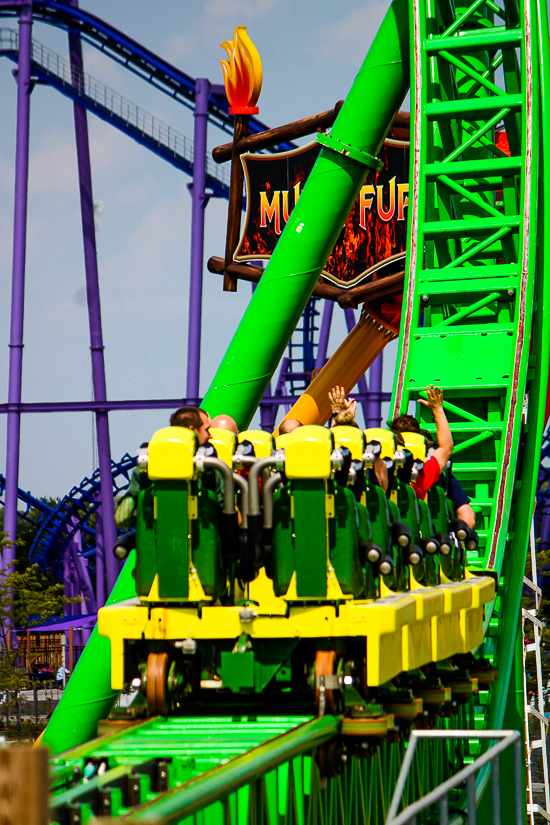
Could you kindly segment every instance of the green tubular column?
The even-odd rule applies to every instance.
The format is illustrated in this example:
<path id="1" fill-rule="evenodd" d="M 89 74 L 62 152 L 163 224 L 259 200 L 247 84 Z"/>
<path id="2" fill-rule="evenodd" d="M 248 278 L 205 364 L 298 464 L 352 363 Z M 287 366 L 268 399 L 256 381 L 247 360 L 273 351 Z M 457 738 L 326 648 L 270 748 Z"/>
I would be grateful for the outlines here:
<path id="1" fill-rule="evenodd" d="M 40 744 L 48 746 L 54 755 L 86 742 L 97 735 L 97 722 L 108 715 L 116 699 L 119 691 L 111 690 L 111 653 L 109 640 L 100 636 L 95 627 L 42 737 Z M 133 572 L 135 564 L 135 551 L 132 551 L 106 603 L 110 605 L 135 597 L 136 593 Z"/>
<path id="2" fill-rule="evenodd" d="M 246 429 L 290 338 L 369 170 L 369 164 L 378 153 L 387 131 L 409 88 L 408 0 L 394 0 L 370 49 L 331 131 L 330 138 L 321 137 L 321 142 L 335 148 L 323 148 L 266 269 L 203 402 L 203 407 L 212 415 L 226 412 L 235 418 L 240 429 Z"/>

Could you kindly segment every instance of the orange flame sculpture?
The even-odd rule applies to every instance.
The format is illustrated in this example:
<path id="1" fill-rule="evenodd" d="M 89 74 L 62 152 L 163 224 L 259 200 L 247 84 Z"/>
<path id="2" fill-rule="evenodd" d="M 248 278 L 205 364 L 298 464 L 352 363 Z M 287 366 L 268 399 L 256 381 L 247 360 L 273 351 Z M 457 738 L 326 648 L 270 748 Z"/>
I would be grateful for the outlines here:
<path id="1" fill-rule="evenodd" d="M 257 50 L 248 35 L 245 26 L 238 26 L 235 30 L 232 41 L 225 41 L 219 45 L 227 51 L 228 61 L 220 60 L 223 70 L 226 93 L 230 106 L 229 113 L 236 115 L 245 115 L 256 114 L 260 111 L 256 105 L 261 90 L 263 75 L 261 59 Z"/>

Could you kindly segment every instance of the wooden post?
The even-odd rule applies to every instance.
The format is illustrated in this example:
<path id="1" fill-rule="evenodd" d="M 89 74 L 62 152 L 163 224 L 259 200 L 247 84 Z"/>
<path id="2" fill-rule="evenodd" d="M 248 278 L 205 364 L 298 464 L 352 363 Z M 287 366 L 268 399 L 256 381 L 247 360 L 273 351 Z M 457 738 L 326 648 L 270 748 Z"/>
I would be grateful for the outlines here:
<path id="1" fill-rule="evenodd" d="M 245 152 L 256 152 L 264 148 L 269 148 L 286 141 L 293 141 L 297 138 L 305 136 L 319 131 L 323 131 L 333 125 L 337 115 L 344 101 L 340 99 L 334 109 L 265 131 L 244 137 L 237 146 L 236 141 L 215 147 L 212 152 L 212 157 L 216 163 L 221 163 L 231 159 L 234 147 L 241 154 Z"/>
<path id="2" fill-rule="evenodd" d="M 73 639 L 73 627 L 72 624 L 69 628 L 69 667 L 70 675 L 72 675 L 73 669 L 74 658 Z"/>
<path id="3" fill-rule="evenodd" d="M 233 263 L 233 256 L 239 241 L 241 224 L 244 175 L 239 150 L 233 149 L 231 161 L 231 171 L 226 242 L 225 256 L 224 291 L 237 291 L 237 278 L 226 269 Z M 234 146 L 242 139 L 248 135 L 249 115 L 235 115 L 234 137 L 233 142 Z"/>
<path id="4" fill-rule="evenodd" d="M 0 749 L 0 821 L 5 825 L 47 825 L 49 820 L 48 811 L 48 752 L 46 748 L 34 748 L 30 746 L 11 746 L 13 747 Z"/>

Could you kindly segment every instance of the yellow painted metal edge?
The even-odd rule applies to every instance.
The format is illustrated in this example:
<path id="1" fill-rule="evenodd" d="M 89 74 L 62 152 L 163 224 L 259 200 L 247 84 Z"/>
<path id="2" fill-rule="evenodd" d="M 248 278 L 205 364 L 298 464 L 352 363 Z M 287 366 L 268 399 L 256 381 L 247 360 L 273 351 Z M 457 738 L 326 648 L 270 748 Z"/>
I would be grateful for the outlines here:
<path id="1" fill-rule="evenodd" d="M 393 595 L 372 602 L 352 601 L 339 605 L 338 616 L 334 605 L 309 606 L 290 605 L 286 614 L 281 616 L 281 600 L 259 605 L 250 619 L 248 612 L 243 620 L 240 606 L 203 606 L 200 617 L 195 607 L 150 606 L 137 604 L 133 601 L 102 608 L 98 615 L 98 632 L 111 640 L 113 688 L 123 688 L 123 652 L 125 639 L 145 638 L 151 640 L 186 639 L 236 639 L 244 632 L 254 639 L 364 637 L 366 641 L 368 684 L 374 686 L 390 680 L 403 671 L 474 649 L 483 641 L 483 608 L 494 596 L 494 582 L 491 578 L 479 577 L 462 582 Z"/>

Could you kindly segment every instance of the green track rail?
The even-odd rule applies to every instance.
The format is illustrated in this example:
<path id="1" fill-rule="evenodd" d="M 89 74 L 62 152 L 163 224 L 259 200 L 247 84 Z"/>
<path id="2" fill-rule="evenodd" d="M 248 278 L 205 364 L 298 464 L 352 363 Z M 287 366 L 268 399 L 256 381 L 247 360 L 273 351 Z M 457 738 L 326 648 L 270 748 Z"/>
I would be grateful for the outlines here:
<path id="1" fill-rule="evenodd" d="M 336 825 L 383 823 L 386 815 L 405 750 L 404 738 L 393 743 L 385 738 L 348 744 L 348 763 L 341 762 L 341 719 L 332 715 L 318 718 L 273 716 L 184 719 L 180 717 L 164 719 L 154 718 L 103 736 L 52 760 L 51 822 L 61 825 L 75 825 L 93 821 L 96 816 L 112 817 L 116 822 L 169 824 L 198 822 L 213 825 L 299 825 L 325 823 Z M 405 787 L 405 800 L 413 800 L 450 776 L 450 764 L 456 753 L 443 743 L 426 743 L 419 750 L 418 768 Z M 339 761 L 342 769 L 324 777 L 322 771 Z M 455 720 L 467 725 L 464 708 Z M 460 750 L 460 759 L 468 758 L 468 750 Z"/>
<path id="2" fill-rule="evenodd" d="M 77 812 L 83 822 L 94 814 L 123 818 L 132 811 L 137 821 L 147 821 L 148 816 L 163 817 L 163 822 L 178 821 L 206 804 L 208 793 L 222 785 L 227 794 L 248 783 L 263 765 L 268 769 L 323 743 L 338 731 L 339 721 L 332 717 L 312 722 L 308 717 L 270 717 L 251 718 L 242 717 L 154 718 L 100 737 L 53 760 L 53 786 L 56 792 L 52 800 L 52 821 L 63 823 Z M 220 768 L 230 761 L 233 773 L 231 780 Z M 90 780 L 83 785 L 80 780 L 84 775 Z M 271 745 L 266 750 L 265 742 L 269 740 Z M 236 803 L 242 808 L 243 799 Z"/>
<path id="3" fill-rule="evenodd" d="M 393 399 L 393 413 L 404 412 L 428 382 L 443 387 L 455 445 L 452 470 L 471 496 L 481 539 L 479 550 L 469 556 L 470 567 L 495 568 L 501 579 L 493 617 L 488 616 L 486 652 L 493 655 L 501 676 L 492 696 L 488 725 L 498 728 L 503 723 L 517 627 L 523 575 L 534 499 L 548 372 L 549 330 L 548 279 L 544 283 L 544 262 L 547 258 L 548 218 L 542 194 L 547 176 L 547 118 L 540 116 L 543 91 L 548 82 L 548 27 L 546 7 L 530 0 L 520 5 L 506 1 L 502 8 L 490 0 L 452 8 L 445 0 L 433 3 L 415 0 L 410 5 L 412 71 L 411 78 L 415 112 L 411 175 L 416 195 L 410 202 L 406 294 Z M 509 158 L 495 144 L 495 126 L 505 126 L 510 152 Z"/>
<path id="4" fill-rule="evenodd" d="M 453 471 L 472 496 L 482 542 L 469 564 L 501 570 L 509 529 L 528 369 L 536 263 L 538 188 L 538 45 L 532 38 L 533 9 L 528 1 L 521 11 L 508 2 L 505 15 L 491 0 L 453 13 L 446 0 L 432 5 L 416 0 L 412 5 L 415 111 L 412 176 L 417 194 L 412 200 L 409 227 L 406 292 L 407 300 L 401 328 L 401 342 L 393 401 L 395 413 L 405 411 L 427 383 L 436 383 L 444 389 L 455 445 Z M 504 123 L 511 154 L 508 158 L 495 144 L 494 126 Z"/>

